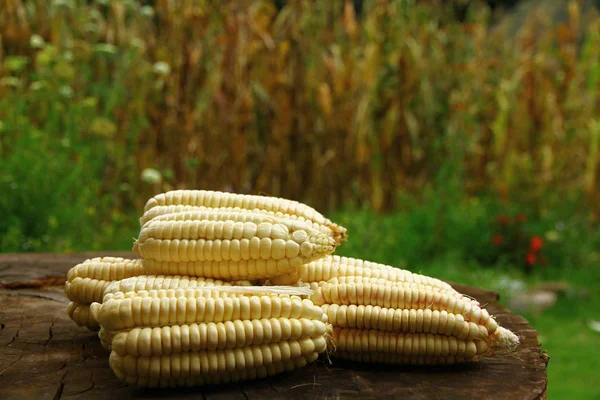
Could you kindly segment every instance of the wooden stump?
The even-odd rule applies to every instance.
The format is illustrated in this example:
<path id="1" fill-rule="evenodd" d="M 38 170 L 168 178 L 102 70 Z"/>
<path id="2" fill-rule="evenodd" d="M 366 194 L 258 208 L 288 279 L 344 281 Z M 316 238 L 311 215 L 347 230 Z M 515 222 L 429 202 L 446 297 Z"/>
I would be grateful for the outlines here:
<path id="1" fill-rule="evenodd" d="M 277 399 L 300 398 L 344 398 L 463 399 L 467 398 L 488 399 L 538 399 L 546 397 L 548 356 L 540 349 L 536 333 L 522 317 L 511 313 L 497 304 L 498 294 L 462 285 L 454 285 L 456 289 L 479 300 L 499 322 L 519 335 L 523 344 L 511 355 L 496 355 L 476 363 L 447 367 L 396 367 L 321 360 L 303 369 L 262 380 L 214 387 L 170 390 L 140 389 L 125 385 L 117 380 L 108 366 L 108 354 L 101 346 L 96 334 L 76 326 L 68 317 L 65 310 L 68 301 L 63 292 L 63 286 L 68 269 L 84 259 L 106 255 L 95 253 L 81 253 L 68 255 L 44 254 L 14 254 L 0 255 L 0 399 L 59 399 L 63 397 L 89 399 L 152 398 L 163 395 L 173 398 L 262 398 Z M 112 254 L 132 258 L 130 253 Z"/>

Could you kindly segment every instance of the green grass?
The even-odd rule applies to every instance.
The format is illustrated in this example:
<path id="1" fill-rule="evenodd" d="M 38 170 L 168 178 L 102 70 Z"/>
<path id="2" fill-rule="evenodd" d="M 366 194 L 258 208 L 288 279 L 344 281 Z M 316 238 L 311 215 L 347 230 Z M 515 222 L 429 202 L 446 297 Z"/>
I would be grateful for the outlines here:
<path id="1" fill-rule="evenodd" d="M 598 288 L 600 280 L 600 266 L 593 251 L 594 236 L 588 232 L 585 225 L 572 224 L 575 232 L 564 232 L 565 242 L 556 244 L 564 254 L 579 260 L 583 264 L 570 264 L 569 258 L 557 256 L 559 263 L 553 264 L 551 259 L 547 269 L 527 275 L 516 265 L 510 265 L 497 262 L 492 265 L 476 260 L 482 252 L 493 252 L 489 239 L 492 230 L 489 221 L 494 216 L 485 212 L 490 207 L 480 204 L 476 205 L 451 207 L 446 214 L 447 219 L 463 218 L 463 224 L 439 231 L 436 245 L 434 219 L 428 222 L 433 211 L 430 205 L 413 207 L 410 211 L 385 215 L 377 215 L 367 211 L 349 211 L 338 213 L 335 217 L 349 228 L 349 241 L 338 249 L 338 254 L 358 257 L 391 264 L 436 277 L 500 292 L 502 304 L 507 305 L 512 292 L 506 284 L 507 280 L 522 280 L 528 287 L 547 280 L 568 282 L 574 288 L 575 295 L 560 295 L 555 305 L 538 315 L 527 313 L 523 315 L 538 332 L 541 346 L 551 356 L 548 367 L 549 399 L 591 399 L 600 398 L 600 386 L 597 381 L 600 364 L 600 334 L 587 327 L 588 320 L 600 320 L 600 292 Z M 530 223 L 535 227 L 544 226 L 544 220 Z M 473 251 L 475 246 L 482 246 L 477 252 Z M 457 247 L 452 251 L 450 245 Z"/>

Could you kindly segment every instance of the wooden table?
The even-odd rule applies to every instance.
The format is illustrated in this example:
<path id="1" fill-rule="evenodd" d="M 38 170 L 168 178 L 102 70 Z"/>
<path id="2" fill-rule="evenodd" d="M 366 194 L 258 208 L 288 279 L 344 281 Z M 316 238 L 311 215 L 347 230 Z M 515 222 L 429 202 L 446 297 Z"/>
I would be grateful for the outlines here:
<path id="1" fill-rule="evenodd" d="M 377 398 L 381 397 L 411 399 L 537 399 L 546 397 L 548 356 L 540 349 L 536 333 L 521 316 L 512 314 L 497 304 L 498 294 L 456 284 L 457 289 L 478 299 L 497 319 L 500 324 L 516 332 L 521 338 L 522 344 L 516 352 L 510 355 L 498 355 L 473 364 L 449 367 L 396 367 L 349 363 L 336 361 L 331 364 L 323 360 L 300 370 L 263 380 L 217 387 L 171 390 L 145 390 L 127 386 L 116 379 L 108 365 L 108 354 L 101 346 L 95 334 L 77 326 L 66 315 L 65 308 L 68 302 L 62 290 L 68 269 L 87 258 L 106 255 L 95 253 L 65 254 L 12 254 L 0 255 L 0 399 L 51 399 L 72 398 L 91 399 L 156 398 L 160 397 L 217 399 L 222 398 L 264 398 L 275 399 L 298 398 Z M 122 253 L 118 256 L 131 257 L 130 253 Z"/>

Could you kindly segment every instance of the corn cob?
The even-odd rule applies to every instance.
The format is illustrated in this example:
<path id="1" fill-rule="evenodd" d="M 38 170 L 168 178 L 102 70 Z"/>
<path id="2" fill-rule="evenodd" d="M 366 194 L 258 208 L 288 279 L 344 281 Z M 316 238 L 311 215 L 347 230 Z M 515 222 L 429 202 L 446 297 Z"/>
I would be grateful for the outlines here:
<path id="1" fill-rule="evenodd" d="M 326 255 L 334 250 L 334 239 L 310 228 L 302 221 L 286 220 L 275 221 L 264 214 L 231 213 L 226 217 L 235 218 L 223 221 L 200 220 L 182 221 L 152 221 L 141 230 L 139 238 L 134 247 L 144 258 L 160 261 L 186 262 L 272 260 L 276 261 L 282 270 L 291 270 L 304 263 Z"/>
<path id="2" fill-rule="evenodd" d="M 186 262 L 176 262 L 158 261 L 150 259 L 144 259 L 143 264 L 145 269 L 149 274 L 194 276 L 199 277 L 209 277 L 215 279 L 230 280 L 253 280 L 262 278 L 266 276 L 275 276 L 290 270 L 290 266 L 288 260 L 276 260 L 272 259 L 266 260 L 218 261 Z"/>
<path id="3" fill-rule="evenodd" d="M 65 293 L 70 301 L 86 304 L 90 304 L 93 302 L 98 302 L 102 301 L 104 290 L 113 282 L 89 278 L 76 277 L 70 282 L 65 282 Z"/>
<path id="4" fill-rule="evenodd" d="M 333 278 L 348 277 L 352 276 L 382 279 L 392 282 L 410 282 L 419 284 L 423 284 L 447 290 L 454 290 L 450 285 L 438 279 L 416 274 L 409 271 L 396 268 L 387 265 L 351 258 L 331 255 L 303 265 L 299 267 L 296 273 L 270 278 L 271 284 L 289 284 L 301 279 L 304 283 L 321 282 L 328 281 Z"/>
<path id="5" fill-rule="evenodd" d="M 157 206 L 182 205 L 211 207 L 212 208 L 236 207 L 247 210 L 251 210 L 258 209 L 273 212 L 278 212 L 289 215 L 295 215 L 303 218 L 329 227 L 334 233 L 338 242 L 344 241 L 346 237 L 346 229 L 334 223 L 312 208 L 299 202 L 275 197 L 271 197 L 220 192 L 201 190 L 176 190 L 157 195 L 147 201 L 144 210 L 145 212 Z"/>
<path id="6" fill-rule="evenodd" d="M 114 281 L 142 274 L 142 264 L 140 259 L 133 260 L 116 257 L 100 257 L 89 259 L 75 266 L 69 270 L 67 277 L 67 281 L 71 281 L 77 277 L 94 279 L 108 281 Z"/>
<path id="7" fill-rule="evenodd" d="M 80 326 L 84 326 L 93 331 L 97 330 L 99 327 L 98 323 L 90 313 L 89 306 L 92 302 L 101 302 L 103 297 L 104 290 L 114 281 L 121 279 L 138 275 L 142 272 L 142 264 L 141 260 L 133 260 L 116 257 L 101 257 L 86 260 L 70 269 L 67 275 L 67 281 L 65 284 L 65 293 L 72 302 L 67 309 L 68 314 L 75 323 Z"/>
<path id="8" fill-rule="evenodd" d="M 160 276 L 148 275 L 142 275 L 113 282 L 107 286 L 103 293 L 103 298 L 106 294 L 120 292 L 133 292 L 164 289 L 181 289 L 211 286 L 252 286 L 252 283 L 248 281 L 243 281 L 225 282 L 225 281 L 199 277 L 158 275 Z M 101 303 L 101 299 L 96 301 Z"/>
<path id="9" fill-rule="evenodd" d="M 91 307 L 94 316 L 94 305 L 97 310 L 96 317 L 101 325 L 109 330 L 115 330 L 128 329 L 136 327 L 148 327 L 189 324 L 196 322 L 222 322 L 239 319 L 288 318 L 305 318 L 322 320 L 324 316 L 323 311 L 308 300 L 303 300 L 296 296 L 289 297 L 269 296 L 250 296 L 230 297 L 231 294 L 219 291 L 197 291 L 193 292 L 169 291 L 150 291 L 146 293 L 140 292 L 134 297 L 116 298 L 105 298 L 101 308 L 97 302 Z"/>
<path id="10" fill-rule="evenodd" d="M 442 334 L 448 336 L 454 336 L 460 339 L 486 339 L 489 333 L 486 327 L 466 320 L 462 314 L 454 314 L 444 311 L 425 309 L 402 309 L 382 308 L 377 306 L 325 304 L 321 307 L 327 316 L 330 323 L 334 326 L 342 328 L 371 329 L 382 331 L 409 333 L 423 333 Z"/>
<path id="11" fill-rule="evenodd" d="M 170 374 L 166 374 L 158 379 L 150 378 L 148 376 L 126 375 L 124 369 L 124 360 L 120 356 L 111 354 L 110 365 L 117 376 L 128 383 L 143 387 L 174 387 L 225 384 L 249 380 L 261 379 L 266 377 L 301 368 L 314 361 L 319 357 L 317 352 L 310 355 L 298 357 L 276 362 L 258 367 L 246 368 L 216 373 L 210 373 L 206 374 L 200 373 L 201 368 L 196 364 L 199 360 L 196 358 L 188 361 L 189 357 L 185 353 L 175 365 L 184 368 L 184 372 L 188 376 L 180 376 L 177 378 L 170 377 Z M 148 357 L 140 360 L 144 368 L 151 366 Z M 156 368 L 156 363 L 151 365 Z M 210 360 L 214 362 L 214 357 Z M 196 363 L 191 366 L 191 362 Z M 151 361 L 157 361 L 156 358 Z M 161 364 L 164 361 L 160 359 Z"/>
<path id="12" fill-rule="evenodd" d="M 166 376 L 173 378 L 188 377 L 192 375 L 228 372 L 250 368 L 256 368 L 291 359 L 308 356 L 325 351 L 326 347 L 326 339 L 322 336 L 315 338 L 305 338 L 297 340 L 285 340 L 275 343 L 247 346 L 238 348 L 208 351 L 186 352 L 160 356 L 140 356 L 136 357 L 131 355 L 122 356 L 113 351 L 110 357 L 110 362 L 114 371 L 120 371 L 125 376 L 132 376 L 147 377 L 151 379 L 159 379 Z"/>
<path id="13" fill-rule="evenodd" d="M 305 217 L 290 214 L 286 214 L 279 212 L 267 211 L 259 209 L 247 210 L 238 207 L 224 208 L 218 208 L 187 206 L 157 206 L 147 211 L 140 220 L 142 229 L 149 221 L 170 221 L 174 220 L 178 221 L 191 220 L 225 220 L 232 219 L 231 215 L 236 218 L 238 218 L 237 214 L 248 214 L 248 221 L 252 222 L 253 216 L 257 214 L 267 216 L 275 221 L 282 220 L 296 220 L 304 223 L 309 227 L 322 233 L 327 236 L 334 237 L 336 246 L 346 239 L 333 231 L 329 226 L 303 218 Z"/>
<path id="14" fill-rule="evenodd" d="M 230 382 L 261 377 L 301 367 L 314 360 L 326 349 L 327 318 L 321 309 L 308 300 L 302 300 L 297 295 L 312 293 L 304 288 L 220 286 L 214 287 L 107 293 L 102 304 L 94 303 L 91 312 L 101 324 L 100 336 L 104 346 L 111 347 L 110 366 L 120 379 L 142 386 L 175 386 Z"/>
<path id="15" fill-rule="evenodd" d="M 309 285 L 313 290 L 321 286 L 344 284 L 369 284 L 381 286 L 402 288 L 407 289 L 417 289 L 423 291 L 429 291 L 436 292 L 474 303 L 475 304 L 480 305 L 477 301 L 460 293 L 453 289 L 445 289 L 420 283 L 390 281 L 385 279 L 356 276 L 345 276 L 347 277 L 333 278 L 326 282 L 314 283 L 314 282 Z"/>
<path id="16" fill-rule="evenodd" d="M 95 318 L 91 315 L 90 310 L 90 304 L 82 304 L 74 302 L 70 302 L 67 307 L 67 312 L 70 318 L 79 326 L 85 327 L 92 331 L 96 331 L 99 329 L 99 325 Z"/>
<path id="17" fill-rule="evenodd" d="M 327 283 L 317 287 L 311 299 L 315 304 L 320 305 L 326 304 L 375 306 L 398 309 L 419 309 L 444 310 L 450 313 L 463 315 L 467 321 L 483 325 L 492 333 L 496 330 L 498 326 L 494 319 L 489 316 L 488 312 L 472 302 L 468 299 L 458 299 L 454 296 L 439 292 L 367 283 L 331 284 Z"/>
<path id="18" fill-rule="evenodd" d="M 368 330 L 341 328 L 335 328 L 333 335 L 337 348 L 344 357 L 344 353 L 362 354 L 363 358 L 380 359 L 387 363 L 414 363 L 414 358 L 422 357 L 430 363 L 438 362 L 446 364 L 455 362 L 472 361 L 477 357 L 488 353 L 490 346 L 483 340 L 459 339 L 455 337 L 428 333 L 408 333 L 384 332 L 377 330 Z M 340 355 L 336 353 L 336 358 Z"/>
<path id="19" fill-rule="evenodd" d="M 332 356 L 357 361 L 414 364 L 445 364 L 475 360 L 479 356 L 512 349 L 520 342 L 513 333 L 499 326 L 493 317 L 475 301 L 465 297 L 461 298 L 453 291 L 435 290 L 431 286 L 419 284 L 400 284 L 376 279 L 354 278 L 334 278 L 330 282 L 311 285 L 314 290 L 311 300 L 321 307 L 334 327 L 333 340 L 337 350 Z"/>
<path id="20" fill-rule="evenodd" d="M 274 343 L 289 340 L 293 341 L 305 338 L 322 337 L 326 332 L 326 324 L 319 320 L 312 320 L 305 318 L 281 318 L 239 320 L 220 322 L 197 323 L 149 328 L 135 328 L 117 333 L 112 340 L 112 348 L 118 355 L 147 356 L 156 356 L 186 352 L 195 352 L 207 350 L 219 350 Z"/>

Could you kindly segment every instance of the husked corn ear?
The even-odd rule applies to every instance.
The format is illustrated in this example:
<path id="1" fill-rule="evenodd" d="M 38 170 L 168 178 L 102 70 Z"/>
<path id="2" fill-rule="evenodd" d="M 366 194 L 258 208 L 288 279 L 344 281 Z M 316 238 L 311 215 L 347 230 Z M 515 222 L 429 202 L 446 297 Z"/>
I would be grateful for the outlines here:
<path id="1" fill-rule="evenodd" d="M 83 304 L 72 302 L 67 306 L 67 312 L 70 318 L 79 326 L 83 326 L 87 328 L 91 331 L 97 331 L 100 327 L 96 319 L 92 315 L 90 311 L 90 306 L 87 304 Z"/>
<path id="2" fill-rule="evenodd" d="M 459 357 L 459 361 L 470 361 L 479 355 L 488 354 L 489 345 L 484 340 L 459 339 L 455 337 L 429 333 L 409 333 L 387 332 L 377 330 L 361 329 L 335 328 L 333 334 L 337 350 L 341 352 L 377 355 L 386 362 L 393 363 L 411 363 L 410 357 L 428 357 L 431 362 L 441 360 L 448 357 Z M 339 356 L 336 350 L 333 356 Z"/>
<path id="3" fill-rule="evenodd" d="M 269 319 L 238 320 L 215 323 L 197 323 L 149 328 L 135 328 L 129 331 L 117 333 L 112 341 L 112 348 L 118 355 L 149 356 L 159 356 L 165 354 L 173 354 L 187 352 L 197 352 L 203 350 L 219 350 L 274 343 L 290 340 L 298 340 L 302 338 L 314 338 L 324 336 L 326 332 L 326 324 L 322 321 L 303 318 L 271 318 Z"/>
<path id="4" fill-rule="evenodd" d="M 300 216 L 278 212 L 266 211 L 258 209 L 250 210 L 246 210 L 238 207 L 230 208 L 216 208 L 185 206 L 159 206 L 151 209 L 142 217 L 141 221 L 144 221 L 142 228 L 150 221 L 176 221 L 199 220 L 209 220 L 216 221 L 235 220 L 258 223 L 265 221 L 271 220 L 275 222 L 286 221 L 299 221 L 311 228 L 320 232 L 327 236 L 334 237 L 337 246 L 346 238 L 335 234 L 329 226 L 310 220 L 305 219 Z M 245 220 L 239 216 L 245 216 Z"/>
<path id="5" fill-rule="evenodd" d="M 337 278 L 333 278 L 326 282 L 314 283 L 309 284 L 311 288 L 315 288 L 319 285 L 332 284 L 349 284 L 353 283 L 372 284 L 388 286 L 402 287 L 406 289 L 410 289 L 427 290 L 444 294 L 468 301 L 480 305 L 476 300 L 466 296 L 453 289 L 445 289 L 426 284 L 410 282 L 406 282 L 390 281 L 386 279 L 360 276 L 344 276 Z"/>
<path id="6" fill-rule="evenodd" d="M 298 268 L 297 273 L 288 276 L 278 277 L 270 279 L 273 284 L 278 284 L 289 283 L 290 281 L 301 280 L 306 283 L 328 281 L 333 278 L 352 276 L 359 276 L 371 278 L 383 279 L 393 282 L 410 282 L 419 284 L 423 284 L 447 290 L 454 290 L 450 285 L 438 279 L 417 274 L 390 266 L 352 258 L 331 255 L 303 265 Z"/>
<path id="7" fill-rule="evenodd" d="M 67 281 L 65 284 L 65 294 L 73 302 L 85 303 L 100 302 L 102 301 L 104 290 L 113 282 L 109 281 L 88 278 L 75 277 L 71 282 Z"/>
<path id="8" fill-rule="evenodd" d="M 77 277 L 94 279 L 108 281 L 113 281 L 143 274 L 141 260 L 137 259 L 126 259 L 118 257 L 100 257 L 87 260 L 71 268 L 68 273 L 67 280 L 71 281 Z"/>
<path id="9" fill-rule="evenodd" d="M 427 309 L 443 311 L 454 314 L 462 314 L 467 321 L 485 326 L 490 333 L 494 332 L 498 326 L 494 319 L 490 317 L 487 311 L 467 299 L 458 299 L 451 295 L 426 290 L 412 289 L 367 283 L 331 284 L 326 283 L 317 287 L 310 299 L 317 305 L 329 304 L 348 305 L 370 305 L 398 309 Z"/>
<path id="10" fill-rule="evenodd" d="M 264 260 L 218 261 L 171 262 L 146 259 L 143 262 L 145 270 L 150 274 L 179 275 L 202 277 L 227 280 L 243 280 L 247 279 L 254 280 L 282 274 L 295 269 L 290 264 L 289 260 L 276 260 L 272 259 Z"/>
<path id="11" fill-rule="evenodd" d="M 332 222 L 313 208 L 296 201 L 273 197 L 251 195 L 232 193 L 217 192 L 206 190 L 176 190 L 159 194 L 148 200 L 144 209 L 144 214 L 149 210 L 158 206 L 181 205 L 185 205 L 201 207 L 222 208 L 226 208 L 235 207 L 251 211 L 256 209 L 276 213 L 281 213 L 285 215 L 295 215 L 308 221 L 312 221 L 330 228 L 336 238 L 336 242 L 340 243 L 346 240 L 347 235 L 346 228 Z"/>
<path id="12" fill-rule="evenodd" d="M 113 351 L 110 357 L 110 366 L 119 378 L 136 377 L 145 377 L 156 380 L 163 378 L 184 378 L 208 374 L 230 372 L 252 368 L 257 368 L 292 359 L 311 356 L 315 353 L 323 352 L 326 348 L 326 341 L 324 337 L 304 338 L 297 340 L 286 340 L 276 343 L 262 344 L 229 349 L 188 352 L 158 356 L 137 356 L 130 355 L 122 356 Z"/>
<path id="13" fill-rule="evenodd" d="M 160 275 L 140 275 L 142 276 L 133 277 L 114 282 L 107 286 L 104 291 L 104 295 L 109 293 L 151 290 L 168 289 L 181 289 L 212 286 L 250 286 L 253 284 L 248 281 L 225 282 L 225 281 L 199 277 Z M 102 299 L 94 301 L 101 302 Z"/>
<path id="14" fill-rule="evenodd" d="M 318 358 L 318 352 L 313 354 L 276 362 L 258 367 L 240 369 L 229 372 L 225 372 L 202 374 L 197 373 L 198 367 L 190 365 L 190 376 L 177 378 L 165 377 L 158 379 L 136 376 L 124 376 L 120 370 L 116 375 L 128 383 L 143 387 L 174 387 L 225 384 L 249 380 L 260 379 L 288 371 L 301 368 L 314 361 Z M 110 364 L 114 371 L 113 365 L 120 369 L 123 360 L 118 360 L 114 364 Z M 146 366 L 146 358 L 142 362 Z"/>
<path id="15" fill-rule="evenodd" d="M 332 252 L 334 248 L 334 239 L 308 227 L 302 222 L 298 221 L 288 224 L 276 222 L 263 222 L 257 223 L 232 220 L 222 221 L 195 220 L 191 221 L 152 221 L 141 230 L 139 238 L 135 246 L 143 258 L 161 261 L 187 262 L 202 261 L 274 260 L 289 270 L 307 262 Z"/>
<path id="16" fill-rule="evenodd" d="M 109 330 L 119 330 L 137 327 L 151 327 L 188 324 L 202 322 L 222 322 L 236 320 L 246 320 L 270 318 L 302 318 L 324 320 L 326 317 L 320 307 L 316 306 L 309 300 L 302 300 L 294 296 L 289 297 L 267 296 L 217 297 L 145 297 L 139 296 L 119 298 L 105 298 L 103 304 L 93 303 L 92 312 L 103 327 Z"/>
<path id="17" fill-rule="evenodd" d="M 313 292 L 308 287 L 297 288 L 285 286 L 222 286 L 218 287 L 204 287 L 188 288 L 166 289 L 156 289 L 127 292 L 123 292 L 107 293 L 102 301 L 113 299 L 117 300 L 129 298 L 145 297 L 154 298 L 177 298 L 181 297 L 192 298 L 217 298 L 234 297 L 257 296 L 267 296 L 283 298 L 299 299 L 302 300 L 301 296 L 311 295 Z"/>
<path id="18" fill-rule="evenodd" d="M 378 306 L 325 304 L 321 306 L 328 318 L 329 323 L 336 327 L 360 329 L 372 329 L 383 331 L 409 333 L 430 333 L 456 337 L 461 340 L 472 339 L 479 339 L 486 340 L 489 334 L 485 327 L 472 322 L 466 321 L 463 315 L 450 313 L 444 310 L 418 309 L 402 309 L 382 308 Z"/>
<path id="19" fill-rule="evenodd" d="M 143 227 L 147 223 L 152 220 L 158 217 L 168 214 L 173 214 L 182 212 L 195 211 L 210 209 L 210 207 L 199 206 L 179 205 L 171 205 L 167 206 L 159 206 L 153 207 L 144 212 L 140 220 L 140 226 Z M 231 209 L 222 209 L 225 210 L 233 210 Z"/>

